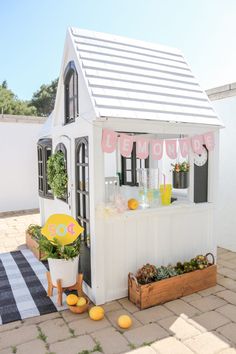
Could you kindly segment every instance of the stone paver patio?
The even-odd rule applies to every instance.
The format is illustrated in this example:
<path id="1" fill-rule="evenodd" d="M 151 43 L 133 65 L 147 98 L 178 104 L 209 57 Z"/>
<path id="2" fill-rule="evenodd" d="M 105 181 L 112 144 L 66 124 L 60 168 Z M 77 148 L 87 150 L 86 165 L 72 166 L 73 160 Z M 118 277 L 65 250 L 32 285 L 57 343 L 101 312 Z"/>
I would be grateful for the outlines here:
<path id="1" fill-rule="evenodd" d="M 212 288 L 165 304 L 141 311 L 126 298 L 103 305 L 107 314 L 102 321 L 94 322 L 89 319 L 87 314 L 77 315 L 64 311 L 11 323 L 0 327 L 0 354 L 16 353 L 21 354 L 88 354 L 101 352 L 105 354 L 126 353 L 132 351 L 132 354 L 212 354 L 216 353 L 223 354 L 232 354 L 236 352 L 236 253 L 223 249 L 218 249 L 218 285 Z M 23 246 L 25 237 L 24 232 L 26 227 L 31 223 L 39 223 L 39 214 L 9 216 L 0 219 L 0 252 L 10 251 Z M 133 320 L 133 325 L 129 330 L 123 331 L 116 325 L 116 319 L 121 314 L 129 314 Z"/>

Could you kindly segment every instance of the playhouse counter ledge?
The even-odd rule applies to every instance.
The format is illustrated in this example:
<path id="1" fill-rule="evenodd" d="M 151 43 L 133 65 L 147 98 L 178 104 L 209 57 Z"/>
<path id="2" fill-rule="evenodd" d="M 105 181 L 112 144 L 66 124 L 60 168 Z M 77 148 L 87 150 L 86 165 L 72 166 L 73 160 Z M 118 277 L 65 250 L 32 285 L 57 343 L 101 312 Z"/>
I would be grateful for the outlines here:
<path id="1" fill-rule="evenodd" d="M 196 204 L 192 203 L 186 204 L 163 206 L 151 209 L 129 211 L 111 216 L 108 215 L 104 216 L 97 214 L 97 225 L 99 225 L 97 236 L 103 246 L 103 261 L 104 281 L 106 290 L 102 301 L 105 302 L 127 296 L 127 277 L 129 272 L 136 273 L 138 268 L 147 263 L 153 264 L 157 266 L 174 264 L 179 261 L 183 262 L 194 257 L 199 254 L 205 254 L 211 251 L 216 257 L 216 246 L 213 235 L 212 228 L 213 212 L 214 208 L 212 203 L 206 203 Z M 100 254 L 99 266 L 102 258 Z"/>

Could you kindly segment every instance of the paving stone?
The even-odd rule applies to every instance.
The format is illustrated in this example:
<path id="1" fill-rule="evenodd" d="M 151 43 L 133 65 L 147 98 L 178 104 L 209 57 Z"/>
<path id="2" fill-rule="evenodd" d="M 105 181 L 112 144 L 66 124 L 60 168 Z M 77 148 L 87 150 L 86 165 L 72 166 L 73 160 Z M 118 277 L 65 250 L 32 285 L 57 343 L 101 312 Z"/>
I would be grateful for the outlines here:
<path id="1" fill-rule="evenodd" d="M 182 300 L 178 299 L 170 302 L 168 302 L 164 305 L 170 310 L 174 312 L 175 314 L 179 315 L 183 314 L 189 317 L 192 317 L 197 315 L 200 314 L 199 310 Z"/>
<path id="2" fill-rule="evenodd" d="M 236 323 L 229 323 L 224 326 L 217 329 L 217 331 L 223 335 L 225 337 L 235 344 L 236 344 Z"/>
<path id="3" fill-rule="evenodd" d="M 51 353 L 62 354 L 68 353 L 69 354 L 78 354 L 78 353 L 86 350 L 89 351 L 93 350 L 96 344 L 92 338 L 88 335 L 84 335 L 74 338 L 72 338 L 52 344 L 50 346 L 50 351 Z"/>
<path id="4" fill-rule="evenodd" d="M 78 321 L 85 318 L 88 318 L 88 312 L 83 313 L 81 314 L 77 314 L 73 313 L 69 310 L 64 310 L 66 311 L 61 311 L 61 315 L 67 323 L 69 323 L 73 321 Z"/>
<path id="5" fill-rule="evenodd" d="M 184 315 L 178 317 L 176 316 L 169 317 L 158 322 L 158 324 L 159 324 L 167 330 L 168 330 L 170 334 L 181 340 L 182 340 L 201 334 L 201 331 L 193 325 L 188 322 L 188 318 Z"/>
<path id="6" fill-rule="evenodd" d="M 17 346 L 17 354 L 32 354 L 33 351 L 33 354 L 44 354 L 46 353 L 46 349 L 45 344 L 44 342 L 38 339 L 36 339 L 36 340 L 21 344 L 22 345 Z"/>
<path id="7" fill-rule="evenodd" d="M 2 349 L 0 352 L 0 354 L 12 354 L 13 353 L 12 348 L 11 346 L 10 348 Z"/>
<path id="8" fill-rule="evenodd" d="M 234 292 L 230 290 L 227 290 L 217 293 L 217 296 L 221 298 L 234 305 L 236 305 L 236 292 Z"/>
<path id="9" fill-rule="evenodd" d="M 219 354 L 236 354 L 236 349 L 234 348 L 229 348 L 227 349 L 226 349 L 222 351 L 221 350 Z"/>
<path id="10" fill-rule="evenodd" d="M 137 320 L 134 316 L 124 309 L 120 309 L 122 310 L 113 311 L 106 313 L 106 316 L 110 322 L 111 322 L 114 327 L 120 331 L 125 331 L 119 327 L 117 323 L 119 316 L 124 315 L 128 315 L 132 320 L 132 326 L 129 328 L 131 329 L 139 327 L 142 325 L 140 321 Z"/>
<path id="11" fill-rule="evenodd" d="M 140 345 L 158 340 L 168 336 L 168 332 L 166 331 L 161 327 L 155 323 L 150 324 L 146 325 L 128 331 L 123 334 L 129 341 L 131 343 L 138 346 Z"/>
<path id="12" fill-rule="evenodd" d="M 22 323 L 21 321 L 14 321 L 16 322 L 7 323 L 9 324 L 0 325 L 0 333 L 3 332 L 8 331 L 14 329 L 16 329 L 20 327 Z"/>
<path id="13" fill-rule="evenodd" d="M 217 247 L 217 253 L 218 255 L 222 255 L 222 254 L 230 252 L 230 251 L 226 249 L 221 247 Z"/>
<path id="14" fill-rule="evenodd" d="M 221 267 L 219 266 L 217 271 L 218 271 L 219 274 L 224 275 L 224 276 L 234 280 L 236 280 L 236 271 L 233 270 L 225 267 Z"/>
<path id="15" fill-rule="evenodd" d="M 127 299 L 129 298 L 122 298 L 124 299 L 120 299 L 119 302 L 125 309 L 131 313 L 133 313 L 139 311 L 139 308 L 131 302 Z"/>
<path id="16" fill-rule="evenodd" d="M 192 354 L 193 352 L 187 347 L 182 343 L 175 338 L 173 337 L 169 337 L 156 342 L 151 345 L 151 348 L 155 349 L 155 352 L 156 350 L 158 354 Z"/>
<path id="17" fill-rule="evenodd" d="M 174 314 L 162 305 L 158 305 L 160 306 L 151 307 L 151 308 L 140 311 L 133 314 L 141 323 L 146 324 L 153 322 L 155 322 L 167 317 L 172 316 Z"/>
<path id="18" fill-rule="evenodd" d="M 199 294 L 204 297 L 207 296 L 214 294 L 221 291 L 225 290 L 225 288 L 224 287 L 220 285 L 215 285 L 217 286 L 211 287 L 209 288 L 198 292 L 198 294 Z"/>
<path id="19" fill-rule="evenodd" d="M 53 312 L 55 313 L 50 313 L 45 315 L 37 316 L 28 318 L 23 320 L 23 325 L 38 324 L 45 321 L 57 318 L 61 318 L 61 316 L 59 312 Z"/>
<path id="20" fill-rule="evenodd" d="M 226 261 L 233 259 L 235 259 L 236 257 L 236 253 L 232 252 L 228 251 L 230 252 L 226 252 L 222 254 L 220 254 L 218 258 L 221 260 L 228 260 Z"/>
<path id="21" fill-rule="evenodd" d="M 111 325 L 106 318 L 103 319 L 98 321 L 94 321 L 89 318 L 86 318 L 78 321 L 74 321 L 69 324 L 69 327 L 74 330 L 75 334 L 76 335 L 80 335 L 90 333 L 103 329 L 107 327 L 111 327 Z"/>
<path id="22" fill-rule="evenodd" d="M 224 306 L 217 309 L 215 310 L 231 320 L 235 322 L 236 322 L 236 306 L 231 304 L 228 304 Z"/>
<path id="23" fill-rule="evenodd" d="M 121 304 L 117 301 L 111 301 L 113 302 L 109 302 L 104 305 L 103 306 L 103 307 L 105 311 L 105 313 L 109 312 L 110 311 L 114 311 L 122 309 L 122 308 Z"/>
<path id="24" fill-rule="evenodd" d="M 229 278 L 223 277 L 222 278 L 218 280 L 218 284 L 222 285 L 222 286 L 231 290 L 232 290 L 236 291 L 236 281 Z"/>
<path id="25" fill-rule="evenodd" d="M 151 346 L 144 346 L 135 350 L 131 350 L 133 351 L 130 353 L 135 354 L 157 354 L 157 350 L 156 352 Z"/>
<path id="26" fill-rule="evenodd" d="M 27 331 L 24 325 L 17 329 L 13 329 L 5 332 L 1 332 L 0 335 L 0 349 L 3 349 L 12 346 L 16 346 L 23 343 L 30 341 L 37 338 L 38 334 L 38 331 L 36 326 L 35 325 L 31 325 L 27 327 Z"/>
<path id="27" fill-rule="evenodd" d="M 203 329 L 207 330 L 208 331 L 214 330 L 230 322 L 230 320 L 221 314 L 216 312 L 217 311 L 210 311 L 197 316 L 192 318 L 192 321 L 196 322 L 199 325 L 203 327 Z"/>
<path id="28" fill-rule="evenodd" d="M 230 345 L 225 338 L 214 332 L 207 332 L 189 339 L 187 339 L 184 343 L 184 344 L 196 353 L 199 354 L 214 354 L 219 352 L 222 350 L 230 347 Z"/>
<path id="29" fill-rule="evenodd" d="M 49 343 L 53 343 L 59 340 L 67 339 L 67 338 L 71 337 L 71 333 L 69 332 L 69 328 L 63 319 L 53 319 L 55 320 L 50 320 L 40 323 L 39 328 L 40 326 L 41 331 L 47 336 L 47 342 Z"/>
<path id="30" fill-rule="evenodd" d="M 218 297 L 214 295 L 209 295 L 211 296 L 204 297 L 201 299 L 193 301 L 191 304 L 201 311 L 204 312 L 210 311 L 222 306 L 226 305 L 226 302 Z"/>
<path id="31" fill-rule="evenodd" d="M 190 303 L 195 300 L 201 299 L 201 295 L 198 294 L 200 293 L 193 293 L 195 294 L 188 295 L 181 298 L 183 300 L 189 303 Z"/>
<path id="32" fill-rule="evenodd" d="M 219 260 L 218 263 L 220 265 L 227 268 L 232 269 L 234 270 L 236 266 L 236 262 L 235 264 L 234 260 L 228 260 L 230 261 L 223 260 Z"/>
<path id="33" fill-rule="evenodd" d="M 112 354 L 125 352 L 130 351 L 130 347 L 128 342 L 126 338 L 116 330 L 113 328 L 107 328 L 102 330 L 92 333 L 92 337 L 98 342 L 99 342 L 103 350 L 103 353 Z"/>

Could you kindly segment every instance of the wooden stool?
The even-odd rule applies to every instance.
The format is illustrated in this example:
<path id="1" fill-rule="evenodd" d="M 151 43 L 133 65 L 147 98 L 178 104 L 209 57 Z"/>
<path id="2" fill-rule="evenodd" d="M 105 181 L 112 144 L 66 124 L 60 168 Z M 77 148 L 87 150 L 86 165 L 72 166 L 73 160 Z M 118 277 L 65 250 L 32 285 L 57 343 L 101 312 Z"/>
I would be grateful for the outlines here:
<path id="1" fill-rule="evenodd" d="M 48 285 L 48 289 L 47 294 L 50 298 L 53 294 L 53 288 L 57 288 L 58 289 L 58 293 L 57 302 L 59 306 L 62 306 L 62 295 L 65 290 L 77 290 L 78 297 L 79 296 L 83 296 L 82 286 L 83 278 L 83 274 L 81 273 L 77 274 L 77 279 L 75 284 L 69 287 L 62 287 L 61 279 L 57 279 L 57 286 L 53 285 L 51 278 L 50 272 L 49 271 L 45 274 L 47 275 Z"/>

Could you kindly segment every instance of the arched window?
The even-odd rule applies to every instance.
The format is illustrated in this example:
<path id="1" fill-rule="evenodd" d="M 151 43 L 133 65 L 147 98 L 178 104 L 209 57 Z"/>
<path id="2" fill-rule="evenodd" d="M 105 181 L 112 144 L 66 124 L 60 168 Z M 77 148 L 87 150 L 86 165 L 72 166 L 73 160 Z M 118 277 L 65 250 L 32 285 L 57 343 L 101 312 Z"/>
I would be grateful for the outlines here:
<path id="1" fill-rule="evenodd" d="M 52 140 L 50 139 L 40 139 L 38 142 L 37 146 L 38 160 L 38 187 L 39 195 L 44 198 L 53 198 L 53 195 L 47 180 L 47 161 L 51 155 L 52 153 Z"/>
<path id="2" fill-rule="evenodd" d="M 59 145 L 58 143 L 55 149 L 55 152 L 58 152 L 59 151 L 63 153 L 64 156 L 65 168 L 67 172 L 67 150 L 64 144 L 63 143 L 59 143 Z M 60 198 L 57 199 L 59 199 L 66 202 L 68 201 L 68 189 L 65 194 L 66 195 Z"/>
<path id="3" fill-rule="evenodd" d="M 64 73 L 64 94 L 65 116 L 65 124 L 67 124 L 75 121 L 75 119 L 78 115 L 78 76 L 75 65 L 73 61 L 70 61 L 67 66 Z"/>
<path id="4" fill-rule="evenodd" d="M 90 251 L 90 207 L 89 184 L 89 143 L 87 137 L 82 137 L 77 139 L 76 140 L 76 148 L 75 152 L 76 158 L 76 216 L 78 223 L 84 228 L 84 232 L 81 235 L 81 246 L 80 267 L 80 271 L 83 272 L 85 282 L 91 287 L 91 274 Z"/>

